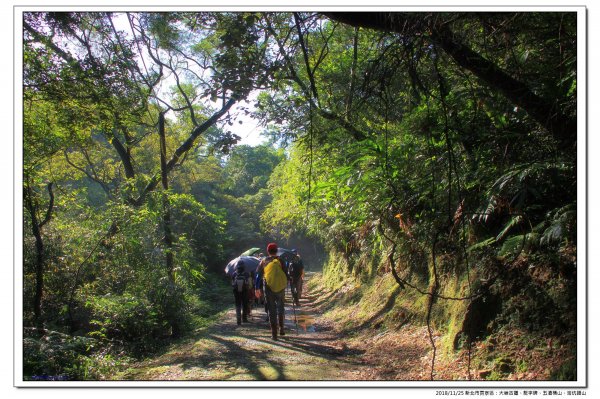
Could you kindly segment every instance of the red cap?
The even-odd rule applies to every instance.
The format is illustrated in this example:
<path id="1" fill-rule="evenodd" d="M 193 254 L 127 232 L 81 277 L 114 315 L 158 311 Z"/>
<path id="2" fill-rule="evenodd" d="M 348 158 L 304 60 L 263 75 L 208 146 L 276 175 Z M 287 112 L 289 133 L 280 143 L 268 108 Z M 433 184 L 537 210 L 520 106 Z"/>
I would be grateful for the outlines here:
<path id="1" fill-rule="evenodd" d="M 267 252 L 269 253 L 273 253 L 277 252 L 278 248 L 277 244 L 273 243 L 269 243 L 267 246 Z"/>

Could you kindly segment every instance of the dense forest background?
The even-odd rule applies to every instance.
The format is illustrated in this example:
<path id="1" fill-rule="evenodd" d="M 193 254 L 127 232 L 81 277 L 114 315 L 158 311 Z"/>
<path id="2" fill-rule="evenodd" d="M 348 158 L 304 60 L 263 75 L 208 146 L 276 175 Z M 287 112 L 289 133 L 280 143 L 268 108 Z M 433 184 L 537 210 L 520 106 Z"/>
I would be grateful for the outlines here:
<path id="1" fill-rule="evenodd" d="M 564 362 L 552 372 L 555 379 L 576 379 L 577 275 L 577 14 L 573 12 L 432 13 L 98 13 L 24 12 L 23 18 L 23 293 L 24 375 L 66 374 L 76 379 L 102 379 L 127 356 L 140 356 L 211 321 L 224 305 L 223 265 L 246 249 L 274 240 L 299 247 L 313 269 L 323 269 L 323 279 L 332 290 L 355 286 L 345 302 L 371 301 L 369 287 L 383 287 L 389 317 L 378 328 L 396 328 L 406 323 L 423 323 L 445 334 L 440 353 L 470 350 L 476 342 L 522 339 L 521 346 L 544 344 L 561 350 Z M 238 113 L 251 115 L 261 122 L 267 142 L 260 146 L 237 145 Z M 505 362 L 497 359 L 499 366 L 491 378 L 500 379 Z"/>

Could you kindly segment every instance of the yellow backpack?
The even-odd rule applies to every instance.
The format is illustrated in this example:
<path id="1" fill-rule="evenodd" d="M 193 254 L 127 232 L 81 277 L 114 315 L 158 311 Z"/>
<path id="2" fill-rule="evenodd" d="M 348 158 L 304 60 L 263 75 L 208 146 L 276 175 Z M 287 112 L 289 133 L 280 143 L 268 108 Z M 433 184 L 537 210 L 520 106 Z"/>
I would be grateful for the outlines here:
<path id="1" fill-rule="evenodd" d="M 284 289 L 287 285 L 287 277 L 285 273 L 282 268 L 280 260 L 277 258 L 272 258 L 269 262 L 264 269 L 264 277 L 266 284 L 272 292 L 278 292 Z"/>

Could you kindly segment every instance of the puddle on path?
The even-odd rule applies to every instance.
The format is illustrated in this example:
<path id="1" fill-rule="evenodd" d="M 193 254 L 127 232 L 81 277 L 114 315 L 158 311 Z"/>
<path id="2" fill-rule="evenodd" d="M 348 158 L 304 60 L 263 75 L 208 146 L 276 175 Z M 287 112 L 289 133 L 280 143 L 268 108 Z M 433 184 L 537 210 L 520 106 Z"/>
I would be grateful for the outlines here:
<path id="1" fill-rule="evenodd" d="M 285 301 L 286 311 L 286 320 L 291 320 L 291 322 L 295 324 L 296 331 L 301 331 L 305 333 L 312 333 L 316 332 L 315 323 L 315 316 L 311 314 L 304 313 L 303 307 L 298 306 L 294 306 L 292 303 L 293 300 L 290 292 L 286 290 L 286 297 Z M 306 293 L 301 300 L 303 303 L 305 298 Z"/>
<path id="2" fill-rule="evenodd" d="M 300 314 L 296 316 L 296 320 L 298 327 L 302 329 L 305 332 L 315 332 L 314 321 L 315 319 L 313 315 Z"/>

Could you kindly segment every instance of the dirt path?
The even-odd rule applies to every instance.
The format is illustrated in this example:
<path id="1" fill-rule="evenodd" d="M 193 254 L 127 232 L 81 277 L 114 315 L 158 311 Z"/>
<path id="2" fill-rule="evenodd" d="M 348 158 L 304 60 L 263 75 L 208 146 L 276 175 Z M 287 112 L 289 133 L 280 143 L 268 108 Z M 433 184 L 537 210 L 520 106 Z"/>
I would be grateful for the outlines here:
<path id="1" fill-rule="evenodd" d="M 292 308 L 290 293 L 286 292 L 286 313 L 285 320 L 286 334 L 277 341 L 272 340 L 263 307 L 254 308 L 248 322 L 238 326 L 235 320 L 235 311 L 232 307 L 215 325 L 176 345 L 168 352 L 155 358 L 134 365 L 128 370 L 115 377 L 119 380 L 221 381 L 250 380 L 324 381 L 345 381 L 390 379 L 394 380 L 419 379 L 423 377 L 420 359 L 427 354 L 425 337 L 406 337 L 406 342 L 400 349 L 411 356 L 398 356 L 397 352 L 388 350 L 390 337 L 374 335 L 361 339 L 342 337 L 321 314 L 326 297 L 323 292 L 306 292 L 300 303 L 300 307 Z M 296 318 L 294 323 L 294 309 Z"/>
<path id="2" fill-rule="evenodd" d="M 174 346 L 172 350 L 156 358 L 136 364 L 124 373 L 115 377 L 120 380 L 287 380 L 309 381 L 330 380 L 356 380 L 368 366 L 360 357 L 364 351 L 349 348 L 320 316 L 316 307 L 319 301 L 319 293 L 307 292 L 301 300 L 299 307 L 291 308 L 291 296 L 288 289 L 286 293 L 285 320 L 286 335 L 275 341 L 271 339 L 265 311 L 261 306 L 254 308 L 248 322 L 238 326 L 235 320 L 235 309 L 231 309 L 213 326 L 199 333 L 191 339 Z M 294 323 L 294 309 L 296 316 L 297 323 Z"/>

